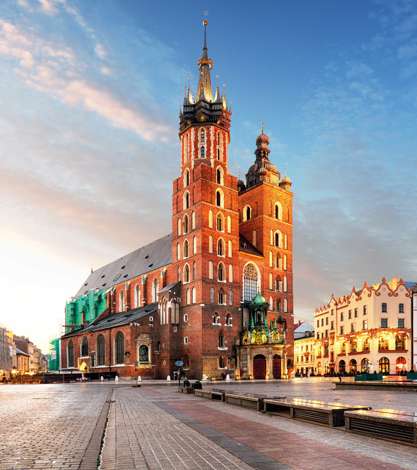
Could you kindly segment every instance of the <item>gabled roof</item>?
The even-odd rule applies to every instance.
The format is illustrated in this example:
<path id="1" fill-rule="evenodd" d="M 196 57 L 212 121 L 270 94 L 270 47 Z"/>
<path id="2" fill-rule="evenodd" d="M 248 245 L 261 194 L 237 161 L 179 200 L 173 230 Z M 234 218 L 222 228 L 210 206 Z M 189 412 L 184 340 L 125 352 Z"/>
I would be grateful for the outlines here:
<path id="1" fill-rule="evenodd" d="M 252 254 L 258 256 L 263 256 L 261 252 L 252 244 L 241 234 L 239 236 L 239 251 L 240 251 Z"/>
<path id="2" fill-rule="evenodd" d="M 78 335 L 107 329 L 122 326 L 141 319 L 149 315 L 157 313 L 158 303 L 153 303 L 137 309 L 133 309 L 126 312 L 115 313 L 104 318 L 98 321 L 94 321 L 85 328 L 68 333 L 62 336 L 64 338 Z"/>
<path id="3" fill-rule="evenodd" d="M 90 289 L 107 289 L 118 283 L 129 280 L 137 276 L 141 275 L 169 264 L 172 262 L 171 251 L 171 233 L 122 257 L 92 272 L 78 291 L 75 296 L 76 297 L 86 294 Z"/>

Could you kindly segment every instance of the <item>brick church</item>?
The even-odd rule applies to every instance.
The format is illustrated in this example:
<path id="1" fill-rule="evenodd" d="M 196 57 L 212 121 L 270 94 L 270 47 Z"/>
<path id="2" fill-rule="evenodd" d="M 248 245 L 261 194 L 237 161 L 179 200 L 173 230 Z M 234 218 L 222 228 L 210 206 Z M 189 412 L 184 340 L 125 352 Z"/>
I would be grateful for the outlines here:
<path id="1" fill-rule="evenodd" d="M 199 81 L 194 95 L 189 88 L 185 95 L 179 121 L 180 160 L 179 173 L 172 186 L 172 233 L 148 244 L 92 272 L 66 307 L 65 333 L 61 338 L 61 371 L 80 370 L 92 377 L 110 374 L 131 377 L 165 378 L 176 370 L 180 360 L 188 378 L 224 378 L 227 374 L 238 379 L 268 379 L 289 377 L 293 369 L 293 313 L 292 196 L 290 179 L 282 175 L 270 159 L 269 137 L 262 131 L 256 139 L 255 158 L 246 175 L 246 181 L 239 180 L 229 172 L 229 155 L 231 112 L 226 99 L 219 89 L 213 90 L 210 75 L 214 63 L 208 54 L 205 21 L 203 50 L 199 62 Z"/>

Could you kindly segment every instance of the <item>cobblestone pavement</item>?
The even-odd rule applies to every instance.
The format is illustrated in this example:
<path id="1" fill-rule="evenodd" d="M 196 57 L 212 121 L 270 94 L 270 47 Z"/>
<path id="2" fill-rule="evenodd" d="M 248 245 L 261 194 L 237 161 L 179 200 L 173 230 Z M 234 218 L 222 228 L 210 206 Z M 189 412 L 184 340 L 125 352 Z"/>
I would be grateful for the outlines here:
<path id="1" fill-rule="evenodd" d="M 97 469 L 97 459 L 104 430 L 104 439 L 99 462 L 101 470 L 170 469 L 295 469 L 299 470 L 322 469 L 323 465 L 333 470 L 384 469 L 417 469 L 415 448 L 400 445 L 348 433 L 341 429 L 332 429 L 279 417 L 261 414 L 247 409 L 177 393 L 174 386 L 144 386 L 137 388 L 127 384 L 66 384 L 62 385 L 46 385 L 0 386 L 0 469 Z M 415 394 L 372 391 L 332 391 L 332 384 L 280 384 L 225 385 L 231 389 L 276 395 L 285 391 L 286 395 L 362 404 L 377 404 L 392 408 L 415 409 Z"/>
<path id="2" fill-rule="evenodd" d="M 62 385 L 53 384 L 49 385 L 20 385 L 0 386 L 0 469 L 73 469 L 78 468 L 93 432 L 99 414 L 102 408 L 109 390 L 105 387 L 83 384 L 70 384 Z"/>

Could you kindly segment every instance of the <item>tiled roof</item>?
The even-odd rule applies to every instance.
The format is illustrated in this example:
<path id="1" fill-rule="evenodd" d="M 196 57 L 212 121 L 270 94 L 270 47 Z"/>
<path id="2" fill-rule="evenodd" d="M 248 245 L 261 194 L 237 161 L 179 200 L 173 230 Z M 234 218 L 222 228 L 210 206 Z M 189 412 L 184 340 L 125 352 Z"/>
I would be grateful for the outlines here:
<path id="1" fill-rule="evenodd" d="M 122 326 L 141 319 L 149 315 L 157 313 L 157 303 L 153 303 L 141 308 L 130 310 L 126 312 L 115 313 L 95 322 L 93 322 L 85 328 L 68 333 L 62 337 L 63 338 L 96 331 Z"/>
<path id="2" fill-rule="evenodd" d="M 242 235 L 240 233 L 239 239 L 239 243 L 240 245 L 239 250 L 248 253 L 258 256 L 263 256 L 261 252 Z"/>
<path id="3" fill-rule="evenodd" d="M 76 297 L 86 294 L 92 289 L 107 289 L 118 283 L 125 281 L 172 263 L 171 250 L 171 233 L 118 259 L 92 272 L 78 291 L 75 296 Z"/>

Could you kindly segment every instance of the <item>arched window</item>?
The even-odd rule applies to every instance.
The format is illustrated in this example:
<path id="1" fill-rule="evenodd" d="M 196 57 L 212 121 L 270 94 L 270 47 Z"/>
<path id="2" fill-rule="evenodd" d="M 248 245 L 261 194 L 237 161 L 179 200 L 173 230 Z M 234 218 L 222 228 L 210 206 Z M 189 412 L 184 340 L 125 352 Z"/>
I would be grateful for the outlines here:
<path id="1" fill-rule="evenodd" d="M 223 356 L 219 356 L 218 361 L 218 365 L 219 369 L 224 369 L 226 368 L 226 364 L 225 359 Z"/>
<path id="2" fill-rule="evenodd" d="M 256 266 L 252 263 L 248 263 L 244 268 L 243 275 L 243 301 L 252 301 L 256 295 L 259 289 L 260 280 Z"/>
<path id="3" fill-rule="evenodd" d="M 396 360 L 396 373 L 400 375 L 401 375 L 407 371 L 407 362 L 405 357 L 398 357 Z"/>
<path id="4" fill-rule="evenodd" d="M 369 372 L 369 360 L 367 358 L 363 358 L 361 361 L 361 371 L 362 373 L 366 373 Z"/>
<path id="5" fill-rule="evenodd" d="M 210 303 L 212 303 L 213 304 L 215 300 L 215 291 L 213 287 L 211 287 L 210 290 Z"/>
<path id="6" fill-rule="evenodd" d="M 232 246 L 233 248 L 232 242 L 230 239 L 228 242 L 228 257 L 232 257 Z"/>
<path id="7" fill-rule="evenodd" d="M 355 359 L 351 359 L 349 363 L 349 372 L 355 374 L 357 371 L 357 361 Z"/>
<path id="8" fill-rule="evenodd" d="M 243 222 L 251 220 L 252 216 L 252 210 L 250 206 L 248 205 L 246 205 L 243 210 Z"/>
<path id="9" fill-rule="evenodd" d="M 85 357 L 89 355 L 88 341 L 87 337 L 83 337 L 81 345 L 81 357 Z"/>
<path id="10" fill-rule="evenodd" d="M 280 203 L 278 202 L 276 202 L 274 206 L 274 217 L 279 220 L 282 220 L 282 207 Z"/>
<path id="11" fill-rule="evenodd" d="M 181 252 L 180 245 L 181 244 L 177 243 L 177 260 L 180 260 L 181 258 Z"/>
<path id="12" fill-rule="evenodd" d="M 119 331 L 116 335 L 115 342 L 115 363 L 118 364 L 123 364 L 124 362 L 124 337 L 123 333 Z"/>
<path id="13" fill-rule="evenodd" d="M 220 322 L 220 315 L 216 312 L 215 312 L 212 318 L 212 321 L 213 325 L 218 325 L 222 324 Z"/>
<path id="14" fill-rule="evenodd" d="M 197 238 L 195 235 L 193 238 L 193 253 L 194 255 L 197 254 Z"/>
<path id="15" fill-rule="evenodd" d="M 217 244 L 217 255 L 220 256 L 225 256 L 225 250 L 224 243 L 223 239 L 219 238 Z"/>
<path id="16" fill-rule="evenodd" d="M 157 301 L 158 289 L 158 280 L 155 278 L 152 285 L 152 302 L 156 302 Z"/>
<path id="17" fill-rule="evenodd" d="M 279 247 L 280 247 L 280 233 L 281 232 L 277 231 L 274 233 L 274 237 L 273 242 L 274 246 Z"/>
<path id="18" fill-rule="evenodd" d="M 222 143 L 223 141 L 221 132 L 218 132 L 217 135 L 217 160 L 221 160 L 222 158 Z"/>
<path id="19" fill-rule="evenodd" d="M 387 313 L 387 303 L 382 303 L 381 310 L 382 313 Z"/>
<path id="20" fill-rule="evenodd" d="M 189 208 L 190 206 L 190 193 L 187 191 L 186 191 L 183 196 L 183 208 L 184 210 Z"/>
<path id="21" fill-rule="evenodd" d="M 346 369 L 346 364 L 344 360 L 340 360 L 339 363 L 339 373 L 345 373 Z"/>
<path id="22" fill-rule="evenodd" d="M 189 244 L 188 240 L 185 240 L 184 242 L 183 249 L 183 253 L 184 259 L 189 257 Z"/>
<path id="23" fill-rule="evenodd" d="M 189 219 L 187 214 L 185 214 L 183 220 L 183 233 L 186 234 L 188 233 L 189 229 Z"/>
<path id="24" fill-rule="evenodd" d="M 124 295 L 124 290 L 121 290 L 119 293 L 119 311 L 122 312 L 125 310 Z"/>
<path id="25" fill-rule="evenodd" d="M 229 281 L 230 283 L 233 282 L 233 266 L 231 265 L 229 265 Z"/>
<path id="26" fill-rule="evenodd" d="M 225 276 L 225 269 L 223 263 L 219 263 L 218 266 L 218 281 L 223 282 L 225 282 L 226 281 Z"/>
<path id="27" fill-rule="evenodd" d="M 216 183 L 220 185 L 224 185 L 224 172 L 222 167 L 218 167 L 216 170 Z"/>
<path id="28" fill-rule="evenodd" d="M 281 259 L 281 255 L 278 253 L 276 253 L 275 260 L 275 268 L 277 268 L 281 269 L 282 265 Z"/>
<path id="29" fill-rule="evenodd" d="M 224 305 L 226 304 L 226 300 L 224 290 L 222 289 L 220 289 L 218 295 L 218 302 L 220 305 Z"/>
<path id="30" fill-rule="evenodd" d="M 185 264 L 184 269 L 184 283 L 186 283 L 190 282 L 190 272 L 189 265 L 187 264 Z"/>
<path id="31" fill-rule="evenodd" d="M 201 158 L 205 158 L 206 156 L 205 147 L 203 146 L 201 146 L 200 151 L 200 156 Z"/>
<path id="32" fill-rule="evenodd" d="M 196 303 L 196 290 L 194 286 L 192 289 L 192 296 L 191 301 L 193 304 Z"/>
<path id="33" fill-rule="evenodd" d="M 231 233 L 231 217 L 229 216 L 227 216 L 227 232 L 230 233 Z"/>
<path id="34" fill-rule="evenodd" d="M 208 216 L 208 224 L 209 228 L 213 228 L 213 213 L 210 209 Z"/>
<path id="35" fill-rule="evenodd" d="M 227 314 L 226 317 L 226 325 L 228 326 L 232 326 L 232 318 L 230 314 Z"/>
<path id="36" fill-rule="evenodd" d="M 390 362 L 388 358 L 386 357 L 381 357 L 379 360 L 379 372 L 383 374 L 389 374 L 390 370 Z"/>
<path id="37" fill-rule="evenodd" d="M 220 332 L 218 339 L 218 347 L 220 348 L 224 348 L 225 346 L 224 335 L 221 333 Z"/>
<path id="38" fill-rule="evenodd" d="M 68 343 L 67 348 L 67 367 L 74 367 L 74 348 L 72 340 L 71 339 Z"/>
<path id="39" fill-rule="evenodd" d="M 191 219 L 191 228 L 193 231 L 196 227 L 196 219 L 195 212 L 192 212 Z"/>
<path id="40" fill-rule="evenodd" d="M 192 269 L 192 280 L 196 280 L 196 262 L 193 262 Z"/>
<path id="41" fill-rule="evenodd" d="M 139 362 L 142 363 L 149 363 L 149 347 L 146 345 L 140 345 L 139 348 Z"/>
<path id="42" fill-rule="evenodd" d="M 215 197 L 216 195 L 216 206 L 219 207 L 224 207 L 224 197 L 223 192 L 219 189 L 217 189 L 216 192 Z"/>
<path id="43" fill-rule="evenodd" d="M 211 261 L 210 260 L 208 264 L 209 270 L 209 279 L 213 279 L 213 262 Z"/>
<path id="44" fill-rule="evenodd" d="M 210 234 L 209 239 L 209 253 L 212 253 L 213 251 L 213 238 Z"/>
<path id="45" fill-rule="evenodd" d="M 184 173 L 184 187 L 185 187 L 189 186 L 190 182 L 190 173 L 189 169 L 186 169 Z"/>
<path id="46" fill-rule="evenodd" d="M 223 231 L 224 229 L 224 219 L 222 214 L 220 213 L 218 213 L 216 219 L 216 227 L 218 231 Z"/>
<path id="47" fill-rule="evenodd" d="M 140 288 L 140 284 L 136 284 L 134 288 L 134 297 L 135 307 L 138 308 L 139 308 L 141 303 Z"/>
<path id="48" fill-rule="evenodd" d="M 200 133 L 200 142 L 203 146 L 205 144 L 206 134 L 205 129 L 203 128 L 201 128 Z"/>
<path id="49" fill-rule="evenodd" d="M 177 235 L 181 235 L 182 229 L 181 231 L 182 225 L 182 223 L 180 217 L 177 222 Z"/>
<path id="50" fill-rule="evenodd" d="M 105 341 L 104 336 L 100 334 L 97 338 L 97 365 L 105 365 Z"/>
<path id="51" fill-rule="evenodd" d="M 189 288 L 187 288 L 186 291 L 186 303 L 188 306 L 191 302 L 191 293 Z"/>

